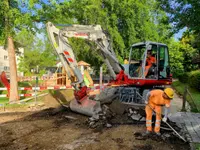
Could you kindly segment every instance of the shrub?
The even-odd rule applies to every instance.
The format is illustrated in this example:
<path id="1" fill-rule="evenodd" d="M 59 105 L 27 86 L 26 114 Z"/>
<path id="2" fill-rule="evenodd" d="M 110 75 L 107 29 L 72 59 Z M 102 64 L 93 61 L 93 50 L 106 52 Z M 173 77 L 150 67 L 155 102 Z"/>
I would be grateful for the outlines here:
<path id="1" fill-rule="evenodd" d="M 4 86 L 1 82 L 0 80 L 0 87 L 4 87 Z"/>
<path id="2" fill-rule="evenodd" d="M 200 70 L 198 70 L 190 72 L 188 82 L 190 86 L 199 90 L 200 90 Z"/>
<path id="3" fill-rule="evenodd" d="M 180 74 L 178 76 L 179 81 L 181 81 L 183 83 L 188 83 L 189 78 L 190 74 L 191 73 L 188 72 Z"/>
<path id="4" fill-rule="evenodd" d="M 0 80 L 0 87 L 4 87 L 4 86 L 1 82 Z M 0 94 L 4 93 L 2 92 L 4 91 L 0 91 Z"/>
<path id="5" fill-rule="evenodd" d="M 179 78 L 179 76 L 181 76 L 184 72 L 181 70 L 174 70 L 172 69 L 171 71 L 173 78 Z"/>

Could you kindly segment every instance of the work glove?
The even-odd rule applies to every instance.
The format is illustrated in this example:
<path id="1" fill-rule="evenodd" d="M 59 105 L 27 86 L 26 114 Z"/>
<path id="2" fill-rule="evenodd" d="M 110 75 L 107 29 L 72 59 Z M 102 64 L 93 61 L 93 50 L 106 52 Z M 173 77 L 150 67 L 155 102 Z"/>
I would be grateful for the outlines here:
<path id="1" fill-rule="evenodd" d="M 167 117 L 165 117 L 161 120 L 164 122 L 167 122 Z"/>

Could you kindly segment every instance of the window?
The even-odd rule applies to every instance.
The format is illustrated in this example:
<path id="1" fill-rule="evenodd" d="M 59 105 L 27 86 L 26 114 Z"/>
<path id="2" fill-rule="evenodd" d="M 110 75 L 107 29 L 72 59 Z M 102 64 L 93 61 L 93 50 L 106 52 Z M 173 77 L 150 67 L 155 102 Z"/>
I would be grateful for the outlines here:
<path id="1" fill-rule="evenodd" d="M 137 78 L 141 78 L 143 74 L 142 65 L 143 62 L 142 62 L 144 55 L 143 55 L 145 51 L 146 48 L 145 45 L 141 45 L 133 47 L 132 47 L 129 60 L 129 73 L 130 77 Z"/>
<path id="2" fill-rule="evenodd" d="M 160 46 L 159 49 L 159 70 L 160 78 L 166 78 L 167 76 L 167 67 L 169 66 L 168 57 L 168 50 L 166 46 Z"/>
<path id="3" fill-rule="evenodd" d="M 165 47 L 160 47 L 160 60 L 164 60 L 165 58 Z"/>
<path id="4" fill-rule="evenodd" d="M 5 71 L 10 69 L 9 68 L 8 66 L 4 66 L 4 69 Z"/>
<path id="5" fill-rule="evenodd" d="M 8 56 L 4 55 L 4 60 L 7 60 L 8 58 Z"/>

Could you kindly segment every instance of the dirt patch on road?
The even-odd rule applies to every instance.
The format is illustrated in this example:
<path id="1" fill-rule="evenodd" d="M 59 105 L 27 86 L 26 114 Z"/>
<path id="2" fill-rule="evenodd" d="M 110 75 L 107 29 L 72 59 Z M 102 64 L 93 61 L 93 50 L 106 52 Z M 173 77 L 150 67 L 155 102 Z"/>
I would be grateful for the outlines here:
<path id="1" fill-rule="evenodd" d="M 116 150 L 167 150 L 171 149 L 178 150 L 185 150 L 189 149 L 189 145 L 182 143 L 171 143 L 167 141 L 151 139 L 151 138 L 144 140 L 137 140 L 134 135 L 135 132 L 141 132 L 145 131 L 145 124 L 120 125 L 118 124 L 114 125 L 110 128 L 102 128 L 89 129 L 87 123 L 88 117 L 72 112 L 68 109 L 61 106 L 59 104 L 52 96 L 47 96 L 44 102 L 45 104 L 43 110 L 33 111 L 28 111 L 24 112 L 24 110 L 16 112 L 8 112 L 0 113 L 0 150 L 12 150 L 16 149 L 21 150 L 39 150 L 43 149 L 52 150 Z"/>
<path id="2" fill-rule="evenodd" d="M 68 110 L 61 107 L 56 109 L 47 109 L 37 112 L 33 112 L 28 114 L 24 112 L 18 114 L 19 118 L 11 121 L 0 124 L 0 149 L 3 150 L 19 149 L 20 150 L 31 149 L 35 150 L 46 149 L 55 150 L 53 149 L 64 150 L 100 150 L 104 149 L 115 150 L 152 150 L 156 149 L 164 150 L 175 149 L 179 150 L 181 149 L 185 150 L 189 148 L 187 145 L 179 145 L 166 143 L 163 141 L 158 141 L 150 139 L 144 140 L 136 140 L 133 132 L 141 132 L 145 130 L 145 125 L 117 125 L 112 127 L 108 129 L 104 128 L 98 130 L 96 129 L 89 129 L 86 123 L 87 117 L 72 112 Z M 0 117 L 8 115 L 10 117 L 16 114 L 12 113 L 5 113 L 0 115 Z M 74 119 L 70 119 L 69 116 L 73 118 Z"/>

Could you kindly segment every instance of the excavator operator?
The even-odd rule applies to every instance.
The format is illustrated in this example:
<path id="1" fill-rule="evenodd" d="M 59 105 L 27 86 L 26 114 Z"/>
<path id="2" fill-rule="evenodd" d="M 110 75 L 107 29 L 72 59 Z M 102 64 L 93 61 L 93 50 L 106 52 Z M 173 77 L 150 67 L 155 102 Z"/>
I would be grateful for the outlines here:
<path id="1" fill-rule="evenodd" d="M 147 56 L 146 63 L 147 61 L 147 66 L 152 66 L 152 64 L 156 63 L 156 59 L 152 54 L 152 50 L 150 50 L 147 52 Z"/>
<path id="2" fill-rule="evenodd" d="M 148 50 L 147 52 L 147 56 L 145 70 L 145 77 L 146 77 L 148 73 L 150 68 L 151 68 L 153 64 L 156 64 L 156 59 L 152 54 L 152 50 Z"/>

